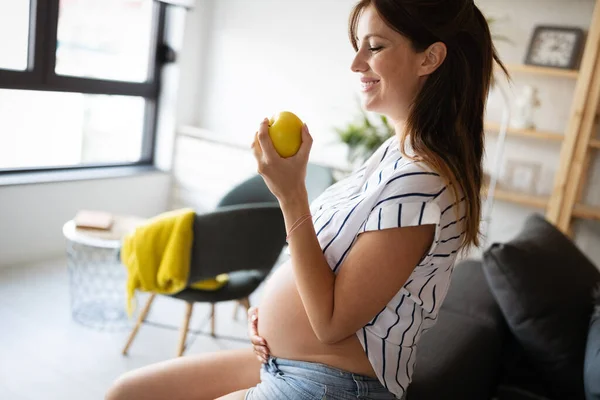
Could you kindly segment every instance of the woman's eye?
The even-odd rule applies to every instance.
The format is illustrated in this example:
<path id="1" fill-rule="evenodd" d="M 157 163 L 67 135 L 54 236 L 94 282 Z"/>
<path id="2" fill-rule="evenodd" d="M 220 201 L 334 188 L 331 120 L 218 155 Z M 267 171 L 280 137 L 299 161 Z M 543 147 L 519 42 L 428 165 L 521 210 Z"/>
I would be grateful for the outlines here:
<path id="1" fill-rule="evenodd" d="M 384 47 L 380 46 L 376 46 L 378 47 L 369 47 L 369 51 L 374 52 L 376 52 L 382 49 Z"/>

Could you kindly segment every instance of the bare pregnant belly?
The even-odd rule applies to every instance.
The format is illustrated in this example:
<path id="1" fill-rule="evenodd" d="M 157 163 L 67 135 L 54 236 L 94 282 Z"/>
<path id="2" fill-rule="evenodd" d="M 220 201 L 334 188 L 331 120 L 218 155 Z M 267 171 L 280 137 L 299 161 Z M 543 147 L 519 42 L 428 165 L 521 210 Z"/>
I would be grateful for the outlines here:
<path id="1" fill-rule="evenodd" d="M 258 328 L 260 336 L 264 337 L 273 356 L 301 361 L 317 362 L 358 374 L 376 377 L 371 365 L 358 339 L 354 334 L 340 342 L 332 345 L 320 342 L 314 333 L 309 321 L 296 286 L 291 261 L 277 269 L 272 275 L 266 285 L 259 309 Z"/>

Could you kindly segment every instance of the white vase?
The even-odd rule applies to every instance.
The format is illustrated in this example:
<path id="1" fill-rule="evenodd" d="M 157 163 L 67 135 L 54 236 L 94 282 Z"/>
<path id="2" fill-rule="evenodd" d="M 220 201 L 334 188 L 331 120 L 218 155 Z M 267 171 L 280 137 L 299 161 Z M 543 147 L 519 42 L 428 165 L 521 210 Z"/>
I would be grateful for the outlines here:
<path id="1" fill-rule="evenodd" d="M 510 123 L 511 127 L 518 129 L 535 129 L 534 116 L 534 110 L 540 106 L 540 101 L 538 97 L 538 93 L 536 88 L 530 85 L 526 85 L 515 102 L 515 109 Z"/>

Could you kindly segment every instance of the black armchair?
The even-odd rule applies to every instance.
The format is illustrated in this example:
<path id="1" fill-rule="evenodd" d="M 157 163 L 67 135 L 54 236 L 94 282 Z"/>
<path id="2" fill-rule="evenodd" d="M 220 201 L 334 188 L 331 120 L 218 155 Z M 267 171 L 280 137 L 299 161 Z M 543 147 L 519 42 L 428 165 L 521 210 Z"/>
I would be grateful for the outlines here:
<path id="1" fill-rule="evenodd" d="M 272 269 L 284 246 L 286 233 L 282 212 L 276 203 L 257 203 L 224 207 L 209 213 L 197 215 L 194 221 L 194 238 L 192 249 L 188 284 L 213 277 L 225 273 L 229 274 L 229 280 L 224 286 L 216 290 L 200 290 L 189 287 L 171 296 L 186 302 L 186 314 L 181 328 L 177 355 L 181 356 L 185 349 L 185 345 L 194 303 L 201 302 L 211 303 L 211 332 L 214 336 L 215 303 L 247 298 L 263 281 Z M 140 314 L 136 325 L 132 331 L 122 354 L 127 353 L 142 323 L 144 323 L 156 294 L 151 294 Z"/>

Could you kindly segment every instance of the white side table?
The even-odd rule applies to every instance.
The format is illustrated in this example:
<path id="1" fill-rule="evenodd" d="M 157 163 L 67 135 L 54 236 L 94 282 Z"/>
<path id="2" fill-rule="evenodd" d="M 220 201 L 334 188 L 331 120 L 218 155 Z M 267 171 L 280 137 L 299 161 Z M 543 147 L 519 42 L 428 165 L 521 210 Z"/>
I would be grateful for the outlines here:
<path id="1" fill-rule="evenodd" d="M 116 216 L 112 229 L 108 231 L 76 228 L 74 220 L 68 221 L 63 227 L 63 233 L 67 241 L 67 250 L 71 306 L 71 311 L 73 319 L 85 326 L 102 331 L 117 331 L 129 328 L 132 324 L 126 312 L 125 304 L 126 282 L 127 275 L 125 267 L 120 262 L 120 251 L 122 239 L 137 226 L 147 220 L 131 216 Z"/>

